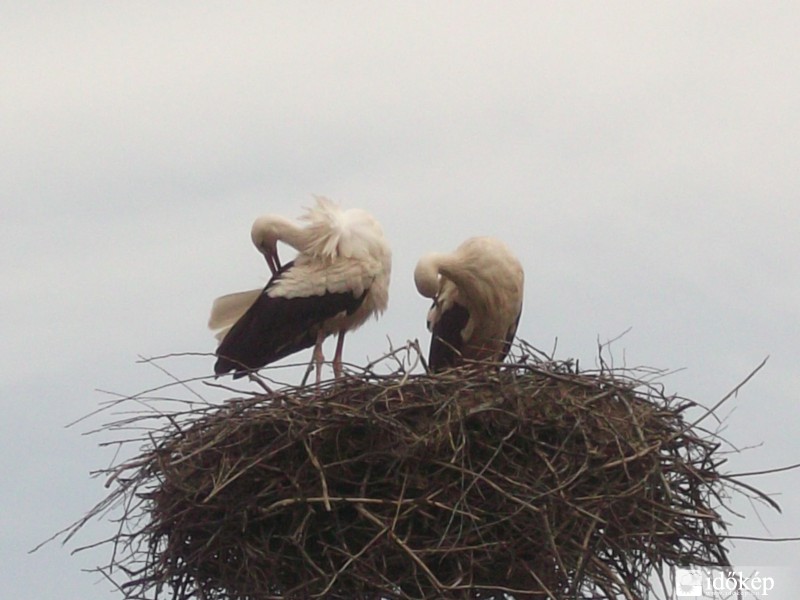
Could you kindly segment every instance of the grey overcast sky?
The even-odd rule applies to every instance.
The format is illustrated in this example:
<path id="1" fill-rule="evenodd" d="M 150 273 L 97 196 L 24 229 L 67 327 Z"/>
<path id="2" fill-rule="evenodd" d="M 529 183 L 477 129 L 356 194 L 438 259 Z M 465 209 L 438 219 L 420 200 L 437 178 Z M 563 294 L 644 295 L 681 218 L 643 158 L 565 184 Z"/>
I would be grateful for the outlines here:
<path id="1" fill-rule="evenodd" d="M 395 253 L 389 311 L 348 338 L 345 360 L 358 364 L 412 338 L 427 339 L 423 320 L 428 303 L 416 294 L 410 273 L 422 252 L 450 250 L 471 234 L 495 234 L 514 248 L 526 270 L 526 299 L 519 335 L 539 347 L 594 365 L 597 344 L 631 330 L 611 346 L 616 364 L 679 370 L 663 380 L 668 390 L 712 405 L 769 355 L 767 365 L 723 410 L 726 439 L 747 451 L 728 457 L 731 473 L 799 463 L 800 219 L 800 8 L 795 2 L 338 2 L 63 2 L 3 3 L 0 42 L 0 227 L 3 336 L 0 385 L 3 406 L 0 502 L 0 565 L 4 598 L 114 598 L 109 583 L 81 571 L 109 558 L 106 550 L 70 555 L 70 550 L 111 533 L 109 523 L 93 523 L 67 548 L 52 543 L 30 556 L 28 550 L 81 515 L 106 492 L 88 472 L 106 466 L 114 453 L 85 432 L 103 423 L 103 417 L 64 428 L 112 397 L 97 389 L 129 395 L 169 381 L 158 369 L 137 362 L 139 356 L 213 351 L 214 341 L 205 324 L 215 296 L 264 284 L 266 267 L 248 240 L 250 224 L 261 213 L 298 216 L 316 193 L 372 211 L 381 221 Z M 800 474 L 787 472 L 748 481 L 776 495 L 784 514 L 738 502 L 742 517 L 727 515 L 734 536 L 800 536 Z M 800 544 L 736 541 L 731 554 L 735 564 L 800 566 Z M 211 374 L 211 356 L 161 362 L 179 378 Z"/>

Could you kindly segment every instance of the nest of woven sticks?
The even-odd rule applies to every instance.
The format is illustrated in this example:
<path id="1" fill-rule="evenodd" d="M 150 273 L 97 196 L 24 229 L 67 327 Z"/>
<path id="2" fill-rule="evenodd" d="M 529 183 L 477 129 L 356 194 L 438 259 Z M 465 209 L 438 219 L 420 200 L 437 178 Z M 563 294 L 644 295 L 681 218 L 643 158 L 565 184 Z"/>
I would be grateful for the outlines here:
<path id="1" fill-rule="evenodd" d="M 725 525 L 718 511 L 735 481 L 720 475 L 719 441 L 684 415 L 696 406 L 626 372 L 604 369 L 580 373 L 573 363 L 543 360 L 525 351 L 511 365 L 434 375 L 410 375 L 401 367 L 394 374 L 378 376 L 370 369 L 318 387 L 291 388 L 166 415 L 149 432 L 140 455 L 109 471 L 113 492 L 94 512 L 115 504 L 124 507 L 110 570 L 127 574 L 121 587 L 129 598 L 218 599 L 317 598 L 367 599 L 470 598 L 645 598 L 653 575 L 673 565 L 726 566 Z"/>

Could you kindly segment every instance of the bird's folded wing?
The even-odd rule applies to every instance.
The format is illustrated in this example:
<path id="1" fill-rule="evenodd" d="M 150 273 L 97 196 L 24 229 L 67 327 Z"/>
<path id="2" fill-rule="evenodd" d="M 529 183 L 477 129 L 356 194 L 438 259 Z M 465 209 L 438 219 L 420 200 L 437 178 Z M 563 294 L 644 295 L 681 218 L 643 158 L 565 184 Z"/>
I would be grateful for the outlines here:
<path id="1" fill-rule="evenodd" d="M 432 337 L 429 352 L 428 365 L 432 372 L 438 372 L 455 366 L 459 363 L 464 344 L 462 333 L 468 322 L 470 316 L 468 310 L 461 304 L 453 302 L 450 306 L 441 312 L 431 326 Z"/>
<path id="2" fill-rule="evenodd" d="M 218 375 L 233 370 L 236 376 L 241 376 L 249 370 L 256 369 L 314 345 L 319 328 L 325 321 L 342 313 L 352 313 L 360 306 L 366 294 L 356 297 L 350 292 L 330 293 L 314 296 L 288 298 L 280 296 L 274 297 L 270 295 L 268 286 L 241 318 L 233 325 L 217 349 L 218 360 L 214 369 Z"/>

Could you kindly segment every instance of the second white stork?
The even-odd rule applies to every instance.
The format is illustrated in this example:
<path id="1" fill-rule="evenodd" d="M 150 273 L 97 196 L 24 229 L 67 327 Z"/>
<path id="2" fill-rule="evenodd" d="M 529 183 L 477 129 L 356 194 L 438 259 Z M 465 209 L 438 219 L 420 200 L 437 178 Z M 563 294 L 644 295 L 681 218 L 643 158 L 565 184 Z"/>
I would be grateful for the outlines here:
<path id="1" fill-rule="evenodd" d="M 432 334 L 428 361 L 431 371 L 436 372 L 461 365 L 468 361 L 503 361 L 508 353 L 516 332 L 521 313 L 523 301 L 524 273 L 521 264 L 504 243 L 492 237 L 474 237 L 466 240 L 453 253 L 430 253 L 419 260 L 414 273 L 416 287 L 422 296 L 433 299 L 433 304 L 428 313 L 427 324 Z"/>
<path id="2" fill-rule="evenodd" d="M 360 209 L 343 209 L 326 198 L 316 197 L 316 204 L 300 218 L 306 223 L 302 226 L 275 214 L 257 218 L 251 230 L 252 241 L 265 257 L 273 276 L 264 289 L 238 293 L 218 298 L 213 304 L 209 327 L 220 330 L 215 373 L 219 375 L 232 371 L 235 379 L 312 345 L 318 383 L 324 358 L 321 345 L 328 335 L 339 334 L 332 365 L 337 378 L 342 372 L 342 356 L 345 333 L 359 327 L 372 315 L 379 315 L 387 308 L 391 266 L 391 252 L 380 225 L 369 213 Z M 297 249 L 297 256 L 290 262 L 281 265 L 277 250 L 278 241 Z"/>

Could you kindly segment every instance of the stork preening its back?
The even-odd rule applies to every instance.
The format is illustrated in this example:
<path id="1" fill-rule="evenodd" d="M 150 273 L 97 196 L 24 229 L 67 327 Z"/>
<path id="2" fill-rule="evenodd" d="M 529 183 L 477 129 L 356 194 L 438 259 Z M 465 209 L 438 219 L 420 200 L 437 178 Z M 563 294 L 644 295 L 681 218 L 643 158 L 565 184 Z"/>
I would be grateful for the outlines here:
<path id="1" fill-rule="evenodd" d="M 313 359 L 316 364 L 317 381 L 320 381 L 323 358 L 322 343 L 330 334 L 339 334 L 332 367 L 336 376 L 341 375 L 344 334 L 359 327 L 372 315 L 379 315 L 387 308 L 391 264 L 391 252 L 378 222 L 368 213 L 359 209 L 344 210 L 326 198 L 317 197 L 315 205 L 300 218 L 306 222 L 302 227 L 280 216 L 270 215 L 256 219 L 251 230 L 252 241 L 264 256 L 273 276 L 264 289 L 232 294 L 218 298 L 213 305 L 208 327 L 219 330 L 215 373 L 219 375 L 232 371 L 236 378 L 306 348 L 314 347 Z M 278 241 L 297 249 L 297 256 L 290 262 L 281 265 L 277 250 Z"/>
<path id="2" fill-rule="evenodd" d="M 463 242 L 454 252 L 446 254 L 432 253 L 419 259 L 414 274 L 415 285 L 422 296 L 433 299 L 433 304 L 428 313 L 427 324 L 432 334 L 428 363 L 431 370 L 436 372 L 460 365 L 467 361 L 503 361 L 507 355 L 514 338 L 522 309 L 524 278 L 522 266 L 504 243 L 491 237 L 474 237 Z"/>

